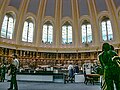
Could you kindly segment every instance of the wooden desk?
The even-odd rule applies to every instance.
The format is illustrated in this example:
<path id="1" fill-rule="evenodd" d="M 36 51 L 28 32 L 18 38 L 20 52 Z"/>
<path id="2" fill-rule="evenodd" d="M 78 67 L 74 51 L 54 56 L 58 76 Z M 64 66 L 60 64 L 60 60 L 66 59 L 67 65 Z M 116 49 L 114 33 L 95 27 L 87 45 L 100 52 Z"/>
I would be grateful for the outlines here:
<path id="1" fill-rule="evenodd" d="M 100 74 L 86 74 L 87 77 L 94 78 L 99 78 L 100 76 Z"/>
<path id="2" fill-rule="evenodd" d="M 100 75 L 98 74 L 86 74 L 86 76 L 94 78 L 94 77 L 98 77 L 99 79 Z"/>
<path id="3" fill-rule="evenodd" d="M 100 78 L 100 74 L 86 74 L 86 77 L 93 78 L 94 81 L 98 81 L 98 78 Z"/>
<path id="4" fill-rule="evenodd" d="M 85 74 L 88 76 L 100 76 L 100 74 Z"/>

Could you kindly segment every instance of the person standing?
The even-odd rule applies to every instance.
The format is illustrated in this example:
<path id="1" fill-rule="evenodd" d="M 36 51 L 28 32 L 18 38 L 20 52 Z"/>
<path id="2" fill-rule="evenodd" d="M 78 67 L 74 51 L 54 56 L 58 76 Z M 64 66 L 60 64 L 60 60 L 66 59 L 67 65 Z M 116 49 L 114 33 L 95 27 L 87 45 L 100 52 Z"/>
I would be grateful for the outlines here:
<path id="1" fill-rule="evenodd" d="M 68 67 L 69 80 L 73 81 L 72 80 L 74 75 L 73 66 L 71 62 Z"/>
<path id="2" fill-rule="evenodd" d="M 104 76 L 105 82 L 103 82 L 107 85 L 105 86 L 106 90 L 114 90 L 114 82 L 116 86 L 116 90 L 120 90 L 120 83 L 119 79 L 120 77 L 120 73 L 119 75 L 120 68 L 115 65 L 112 59 L 114 56 L 117 56 L 117 54 L 113 49 L 112 51 L 113 46 L 112 48 L 108 43 L 104 43 L 102 47 L 102 51 L 104 51 L 100 54 L 99 55 L 99 60 L 104 71 Z"/>
<path id="3" fill-rule="evenodd" d="M 14 55 L 13 59 L 13 63 L 18 70 L 19 67 L 19 60 L 17 59 L 17 55 Z"/>
<path id="4" fill-rule="evenodd" d="M 79 73 L 79 70 L 78 63 L 77 63 L 74 68 L 74 73 Z"/>
<path id="5" fill-rule="evenodd" d="M 17 70 L 19 66 L 19 62 L 17 58 L 17 55 L 14 55 L 12 63 L 10 65 L 10 73 L 9 71 L 8 75 L 11 75 L 11 79 L 10 88 L 7 90 L 13 90 L 14 87 L 14 90 L 18 90 L 18 87 L 16 77 Z"/>
<path id="6" fill-rule="evenodd" d="M 4 63 L 1 65 L 1 80 L 3 83 L 5 79 L 6 67 Z"/>
<path id="7" fill-rule="evenodd" d="M 112 68 L 111 73 L 111 77 L 112 81 L 110 82 L 106 82 L 109 83 L 111 87 L 115 87 L 114 86 L 115 83 L 116 90 L 120 90 L 120 68 L 117 63 L 118 60 L 120 60 L 120 58 L 115 51 L 113 46 L 111 44 L 110 47 L 110 51 L 109 49 L 108 53 L 110 57 L 110 61 L 112 61 L 112 66 L 111 64 Z"/>

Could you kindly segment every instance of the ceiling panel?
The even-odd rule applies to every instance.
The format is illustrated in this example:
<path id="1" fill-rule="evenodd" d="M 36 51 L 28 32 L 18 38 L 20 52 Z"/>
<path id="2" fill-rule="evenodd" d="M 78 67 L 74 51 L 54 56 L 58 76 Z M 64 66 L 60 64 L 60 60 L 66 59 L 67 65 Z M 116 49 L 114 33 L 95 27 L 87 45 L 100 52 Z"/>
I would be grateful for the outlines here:
<path id="1" fill-rule="evenodd" d="M 63 1 L 62 5 L 63 3 L 62 7 L 63 5 L 62 10 L 62 16 L 65 17 L 67 16 L 70 17 L 72 16 L 72 9 L 71 4 L 71 0 L 63 0 L 62 3 Z"/>
<path id="2" fill-rule="evenodd" d="M 85 0 L 78 0 L 78 5 L 79 3 L 78 7 L 79 5 L 79 10 L 80 16 L 84 15 L 88 15 L 89 14 L 88 9 L 87 1 Z"/>
<path id="3" fill-rule="evenodd" d="M 107 10 L 107 8 L 105 0 L 95 0 L 96 4 L 96 8 L 98 12 L 105 11 Z"/>
<path id="4" fill-rule="evenodd" d="M 47 0 L 46 8 L 45 15 L 46 16 L 54 16 L 55 8 L 55 0 Z"/>
<path id="5" fill-rule="evenodd" d="M 9 6 L 12 6 L 18 9 L 19 9 L 20 3 L 23 1 L 21 0 L 10 0 Z"/>
<path id="6" fill-rule="evenodd" d="M 30 2 L 28 6 L 28 12 L 33 12 L 31 13 L 37 14 L 38 9 L 39 5 L 39 4 L 41 0 L 30 0 Z"/>

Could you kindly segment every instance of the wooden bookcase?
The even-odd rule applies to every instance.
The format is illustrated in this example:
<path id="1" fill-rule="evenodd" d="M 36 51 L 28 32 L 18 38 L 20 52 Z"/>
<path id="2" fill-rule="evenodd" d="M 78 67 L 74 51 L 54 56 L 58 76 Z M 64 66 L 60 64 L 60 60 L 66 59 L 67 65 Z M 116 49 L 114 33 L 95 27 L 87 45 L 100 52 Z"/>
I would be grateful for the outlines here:
<path id="1" fill-rule="evenodd" d="M 90 52 L 74 53 L 60 53 L 44 52 L 38 52 L 32 51 L 18 50 L 6 48 L 0 47 L 0 63 L 2 63 L 4 61 L 6 63 L 12 62 L 11 61 L 13 57 L 12 56 L 13 54 L 17 54 L 18 56 L 18 58 L 20 62 L 20 67 L 27 67 L 34 68 L 44 65 L 52 66 L 53 67 L 58 65 L 59 66 L 63 67 L 63 68 L 65 67 L 66 68 L 70 62 L 74 64 L 78 63 L 78 65 L 82 66 L 83 63 L 88 60 L 88 61 L 93 62 L 95 61 L 93 60 L 97 60 L 97 56 L 99 52 Z M 5 60 L 2 59 L 5 58 Z"/>

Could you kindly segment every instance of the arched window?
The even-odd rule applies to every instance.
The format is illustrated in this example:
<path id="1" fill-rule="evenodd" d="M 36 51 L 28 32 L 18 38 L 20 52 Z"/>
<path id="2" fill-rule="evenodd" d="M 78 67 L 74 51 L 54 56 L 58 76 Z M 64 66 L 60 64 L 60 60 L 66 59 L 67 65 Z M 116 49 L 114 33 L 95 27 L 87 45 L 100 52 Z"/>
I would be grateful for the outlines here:
<path id="1" fill-rule="evenodd" d="M 34 28 L 34 24 L 31 19 L 29 19 L 25 21 L 24 24 L 22 37 L 22 41 L 27 42 L 33 42 L 33 34 Z"/>
<path id="2" fill-rule="evenodd" d="M 1 37 L 3 38 L 12 39 L 13 32 L 14 28 L 14 26 L 15 22 L 14 24 L 15 20 L 11 14 L 6 14 L 4 17 L 4 19 L 2 24 L 1 33 Z"/>
<path id="3" fill-rule="evenodd" d="M 67 21 L 62 27 L 62 44 L 72 44 L 72 27 Z"/>
<path id="4" fill-rule="evenodd" d="M 119 10 L 118 15 L 120 18 L 120 12 Z"/>
<path id="5" fill-rule="evenodd" d="M 82 43 L 92 43 L 92 30 L 91 25 L 88 21 L 84 21 L 81 27 L 82 35 Z"/>
<path id="6" fill-rule="evenodd" d="M 104 41 L 108 41 L 113 40 L 113 34 L 111 22 L 109 19 L 109 17 L 108 19 L 107 17 L 103 19 L 101 23 L 102 35 L 102 40 Z"/>
<path id="7" fill-rule="evenodd" d="M 50 45 L 53 41 L 53 26 L 49 21 L 47 22 L 43 25 L 43 29 L 42 40 L 43 43 L 48 44 L 49 43 Z"/>

